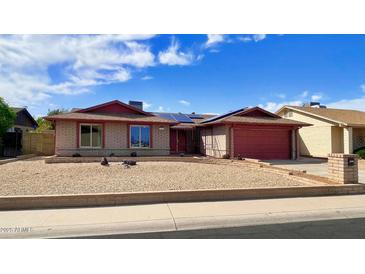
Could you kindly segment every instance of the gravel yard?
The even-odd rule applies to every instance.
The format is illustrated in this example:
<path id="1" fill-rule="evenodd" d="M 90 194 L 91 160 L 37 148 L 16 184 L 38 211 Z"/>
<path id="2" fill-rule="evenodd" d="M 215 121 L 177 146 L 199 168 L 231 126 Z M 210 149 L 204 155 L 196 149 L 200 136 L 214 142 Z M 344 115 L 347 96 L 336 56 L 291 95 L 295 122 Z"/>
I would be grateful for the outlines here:
<path id="1" fill-rule="evenodd" d="M 141 162 L 127 169 L 118 163 L 112 163 L 107 167 L 102 166 L 98 163 L 87 163 L 45 164 L 42 158 L 33 158 L 31 159 L 0 165 L 0 195 L 31 195 L 97 193 L 156 191 L 179 190 L 208 189 L 277 187 L 298 186 L 309 185 L 295 179 L 251 166 L 240 166 L 194 163 L 168 162 Z"/>

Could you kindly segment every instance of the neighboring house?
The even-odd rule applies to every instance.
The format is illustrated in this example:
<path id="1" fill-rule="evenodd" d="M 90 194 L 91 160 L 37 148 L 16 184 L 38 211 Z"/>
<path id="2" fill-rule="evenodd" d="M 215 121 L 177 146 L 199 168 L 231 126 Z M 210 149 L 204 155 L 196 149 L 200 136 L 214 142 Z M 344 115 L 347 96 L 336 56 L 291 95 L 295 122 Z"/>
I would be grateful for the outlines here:
<path id="1" fill-rule="evenodd" d="M 16 118 L 14 124 L 7 132 L 2 138 L 1 143 L 3 144 L 0 148 L 0 156 L 15 157 L 23 153 L 22 148 L 24 133 L 36 129 L 38 126 L 38 124 L 27 110 L 26 108 L 14 108 L 13 106 L 12 110 L 16 113 Z"/>
<path id="2" fill-rule="evenodd" d="M 71 156 L 78 153 L 82 156 L 129 156 L 132 152 L 136 152 L 138 156 L 156 155 L 167 155 L 177 153 L 200 153 L 211 156 L 220 157 L 227 155 L 234 157 L 240 156 L 249 158 L 272 159 L 287 159 L 296 158 L 299 153 L 297 143 L 297 133 L 299 128 L 309 124 L 285 119 L 259 108 L 246 108 L 223 115 L 214 116 L 210 115 L 171 113 L 157 113 L 145 112 L 141 103 L 137 102 L 130 102 L 130 105 L 117 101 L 107 103 L 84 109 L 76 109 L 72 112 L 45 117 L 46 120 L 53 121 L 56 126 L 56 154 L 60 156 Z"/>
<path id="3" fill-rule="evenodd" d="M 13 127 L 8 130 L 8 132 L 22 132 L 22 133 L 30 131 L 35 129 L 39 126 L 35 120 L 26 108 L 17 108 L 13 107 L 11 108 L 16 114 L 16 119 L 14 124 Z"/>
<path id="4" fill-rule="evenodd" d="M 327 157 L 329 153 L 353 153 L 354 149 L 365 146 L 365 112 L 354 110 L 336 109 L 314 106 L 315 107 L 307 106 L 303 107 L 295 106 L 284 106 L 276 113 L 280 116 L 294 120 L 312 124 L 312 126 L 303 128 L 299 131 L 300 139 L 300 146 L 301 154 L 305 156 L 323 157 Z"/>

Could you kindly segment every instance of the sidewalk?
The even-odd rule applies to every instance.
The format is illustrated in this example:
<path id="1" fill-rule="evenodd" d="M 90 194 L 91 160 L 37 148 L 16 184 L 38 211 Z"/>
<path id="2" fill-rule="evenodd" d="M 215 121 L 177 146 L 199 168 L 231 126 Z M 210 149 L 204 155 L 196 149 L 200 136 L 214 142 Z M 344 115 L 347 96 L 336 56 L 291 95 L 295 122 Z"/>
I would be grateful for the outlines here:
<path id="1" fill-rule="evenodd" d="M 350 196 L 338 196 L 274 199 L 212 202 L 190 203 L 177 203 L 108 207 L 41 210 L 7 211 L 0 211 L 0 238 L 46 238 L 69 237 L 140 233 L 193 230 L 245 226 L 326 220 L 361 218 L 365 217 L 365 195 L 354 195 Z"/>

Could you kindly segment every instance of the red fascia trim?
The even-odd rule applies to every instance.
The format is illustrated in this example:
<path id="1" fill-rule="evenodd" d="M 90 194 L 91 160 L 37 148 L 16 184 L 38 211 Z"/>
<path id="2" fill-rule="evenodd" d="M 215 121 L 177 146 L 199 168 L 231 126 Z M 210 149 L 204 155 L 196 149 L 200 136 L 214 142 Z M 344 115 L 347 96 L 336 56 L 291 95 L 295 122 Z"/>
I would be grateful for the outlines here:
<path id="1" fill-rule="evenodd" d="M 259 123 L 240 123 L 227 122 L 223 123 L 211 124 L 211 126 L 222 125 L 231 125 L 240 127 L 259 126 L 276 127 L 284 127 L 297 128 L 301 128 L 302 126 L 302 125 L 284 124 L 279 123 L 277 124 Z"/>
<path id="2" fill-rule="evenodd" d="M 152 122 L 134 121 L 121 121 L 107 120 L 103 120 L 79 119 L 65 118 L 61 118 L 59 119 L 55 119 L 51 121 L 76 121 L 82 123 L 121 123 L 141 125 L 153 125 L 157 124 L 172 125 L 176 125 L 179 123 L 163 122 Z"/>
<path id="3" fill-rule="evenodd" d="M 149 113 L 134 107 L 124 103 L 118 100 L 115 100 L 108 102 L 97 105 L 83 109 L 74 112 L 82 113 L 97 109 L 98 108 L 99 108 L 114 104 L 118 104 L 122 106 L 132 110 L 138 112 L 147 116 L 154 116 L 153 114 Z"/>
<path id="4" fill-rule="evenodd" d="M 266 114 L 275 118 L 282 118 L 279 115 L 272 113 L 261 108 L 256 106 L 256 107 L 251 108 L 244 111 L 238 114 L 246 114 L 256 110 L 258 110 Z M 235 116 L 234 114 L 233 116 Z"/>

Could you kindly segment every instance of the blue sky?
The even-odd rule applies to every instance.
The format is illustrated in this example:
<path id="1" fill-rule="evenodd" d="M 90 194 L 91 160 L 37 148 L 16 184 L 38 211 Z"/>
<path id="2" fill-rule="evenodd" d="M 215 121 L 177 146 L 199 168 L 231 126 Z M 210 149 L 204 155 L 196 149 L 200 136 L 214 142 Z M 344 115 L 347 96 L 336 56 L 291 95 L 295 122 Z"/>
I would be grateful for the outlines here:
<path id="1" fill-rule="evenodd" d="M 116 99 L 126 102 L 130 100 L 143 100 L 148 111 L 160 111 L 210 113 L 221 113 L 246 106 L 261 106 L 273 112 L 285 104 L 298 105 L 311 100 L 315 100 L 332 107 L 361 109 L 365 111 L 365 35 L 265 35 L 244 34 L 240 35 L 69 35 L 29 35 L 21 36 L 0 35 L 0 96 L 14 106 L 27 106 L 33 115 L 38 116 L 46 114 L 48 109 L 61 108 L 86 107 Z"/>

